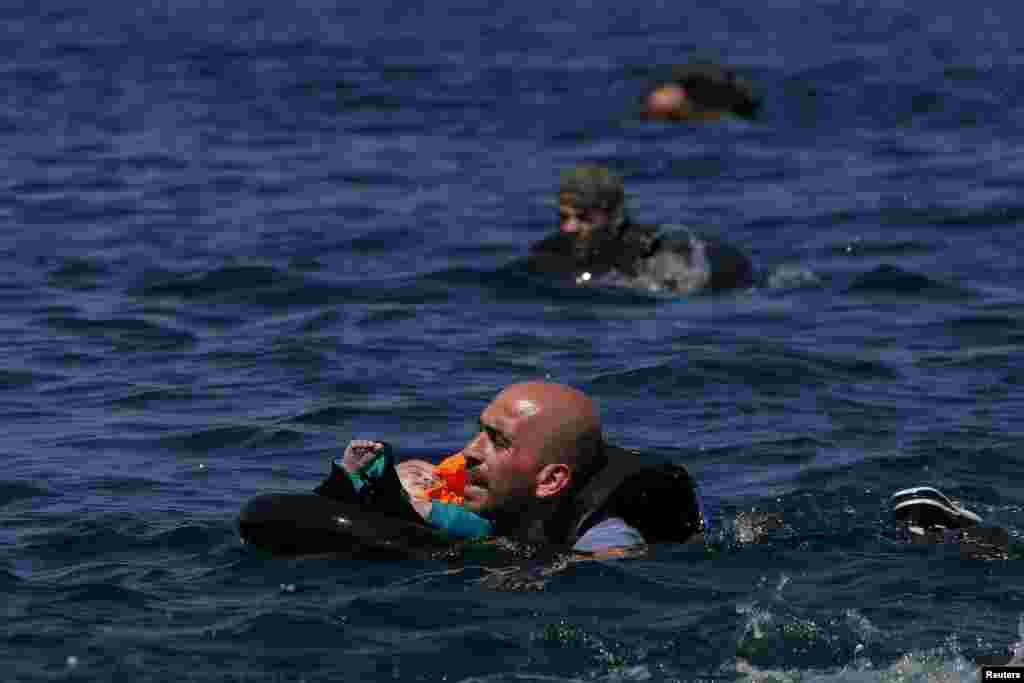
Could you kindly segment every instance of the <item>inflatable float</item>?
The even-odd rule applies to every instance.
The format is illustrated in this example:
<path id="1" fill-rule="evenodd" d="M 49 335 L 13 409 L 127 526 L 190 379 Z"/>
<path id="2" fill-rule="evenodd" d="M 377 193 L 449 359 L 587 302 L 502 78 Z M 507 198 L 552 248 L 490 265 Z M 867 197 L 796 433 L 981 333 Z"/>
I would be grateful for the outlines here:
<path id="1" fill-rule="evenodd" d="M 410 514 L 392 514 L 354 500 L 340 500 L 324 493 L 331 479 L 312 493 L 275 493 L 259 495 L 247 502 L 240 511 L 238 525 L 243 543 L 275 555 L 302 555 L 340 554 L 357 557 L 392 558 L 445 556 L 470 544 L 478 546 L 483 543 L 455 537 Z M 456 453 L 433 468 L 436 482 L 422 493 L 428 499 L 461 506 L 466 482 L 466 462 L 462 454 Z M 437 451 L 425 452 L 402 450 L 397 459 L 399 463 L 410 460 L 425 461 L 435 460 Z"/>
<path id="2" fill-rule="evenodd" d="M 576 493 L 550 512 L 539 532 L 535 525 L 520 537 L 512 538 L 494 534 L 497 526 L 492 516 L 474 513 L 463 506 L 467 475 L 467 461 L 459 452 L 434 466 L 435 453 L 398 452 L 380 441 L 373 449 L 378 455 L 367 460 L 365 452 L 353 460 L 334 459 L 330 476 L 311 493 L 274 493 L 257 496 L 244 505 L 239 516 L 239 532 L 243 543 L 275 555 L 344 555 L 353 557 L 430 558 L 455 560 L 528 559 L 568 552 L 578 542 L 586 521 L 601 513 L 619 517 L 642 534 L 648 544 L 685 543 L 702 538 L 707 525 L 696 484 L 683 466 L 670 463 L 644 465 L 638 452 L 604 444 L 599 467 L 584 477 Z"/>

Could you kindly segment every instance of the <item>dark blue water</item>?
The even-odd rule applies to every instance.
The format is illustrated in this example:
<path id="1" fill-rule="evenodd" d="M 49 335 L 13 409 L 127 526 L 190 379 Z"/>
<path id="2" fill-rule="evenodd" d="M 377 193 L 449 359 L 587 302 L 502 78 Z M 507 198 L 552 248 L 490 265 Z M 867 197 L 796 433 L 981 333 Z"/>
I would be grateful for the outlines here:
<path id="1" fill-rule="evenodd" d="M 1023 531 L 1024 279 L 1017 240 L 1024 215 L 1024 116 L 1018 3 L 879 2 L 652 3 L 544 2 L 206 3 L 182 0 L 159 3 L 11 2 L 1 10 L 0 175 L 0 597 L 0 667 L 4 681 L 731 681 L 748 677 L 736 656 L 784 681 L 969 681 L 973 656 L 1002 652 L 1018 635 L 1024 588 L 1018 562 L 961 561 L 954 550 L 900 546 L 894 541 L 884 499 L 900 486 L 935 484 L 1016 537 Z M 241 503 L 262 491 L 308 491 L 349 437 L 365 436 L 439 450 L 466 441 L 485 402 L 509 382 L 544 377 L 581 386 L 597 399 L 612 440 L 689 466 L 715 509 L 715 535 L 727 539 L 729 516 L 749 507 L 782 511 L 788 525 L 765 545 L 723 551 L 665 548 L 646 560 L 570 566 L 538 594 L 481 590 L 483 568 L 438 563 L 268 559 L 240 545 L 234 522 Z M 675 299 L 628 291 L 572 290 L 522 274 L 515 261 L 553 226 L 558 172 L 584 159 L 605 162 L 624 175 L 637 220 L 705 228 L 749 250 L 764 275 L 760 287 L 731 296 Z M 759 119 L 693 128 L 642 122 L 635 115 L 645 87 L 690 58 L 735 63 L 765 97 Z"/>

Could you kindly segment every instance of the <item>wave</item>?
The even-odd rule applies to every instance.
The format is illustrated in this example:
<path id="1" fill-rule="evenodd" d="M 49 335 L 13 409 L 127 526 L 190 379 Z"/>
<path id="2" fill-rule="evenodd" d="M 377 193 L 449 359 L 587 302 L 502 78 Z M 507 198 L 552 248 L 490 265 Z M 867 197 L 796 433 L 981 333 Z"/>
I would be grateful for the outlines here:
<path id="1" fill-rule="evenodd" d="M 905 270 L 893 265 L 883 264 L 868 272 L 858 275 L 845 291 L 846 294 L 864 296 L 890 296 L 896 298 L 921 298 L 951 300 L 967 300 L 975 294 L 970 290 L 950 284 L 923 274 Z"/>
<path id="2" fill-rule="evenodd" d="M 661 388 L 672 389 L 673 394 L 690 389 L 704 389 L 710 384 L 754 386 L 758 387 L 805 386 L 809 384 L 826 385 L 839 380 L 859 381 L 899 379 L 900 373 L 885 363 L 867 356 L 810 353 L 765 343 L 746 348 L 733 344 L 727 349 L 692 349 L 680 354 L 679 358 L 645 367 L 613 371 L 599 374 L 590 381 L 594 388 L 613 387 L 618 391 L 631 389 L 658 392 Z"/>
<path id="3" fill-rule="evenodd" d="M 223 448 L 245 445 L 262 436 L 264 431 L 259 427 L 247 425 L 224 425 L 220 426 L 185 431 L 162 437 L 157 440 L 158 445 L 174 450 L 184 450 L 193 453 L 204 453 Z"/>
<path id="4" fill-rule="evenodd" d="M 48 497 L 54 495 L 50 490 L 40 485 L 35 485 L 27 482 L 21 481 L 0 480 L 0 508 L 13 502 L 21 500 L 26 500 L 39 497 Z"/>
<path id="5" fill-rule="evenodd" d="M 302 306 L 397 302 L 407 304 L 418 304 L 444 302 L 450 298 L 450 293 L 446 287 L 431 286 L 430 280 L 412 275 L 402 275 L 340 283 L 327 282 L 317 279 L 306 273 L 297 274 L 288 269 L 259 265 L 225 266 L 196 273 L 146 272 L 139 283 L 129 292 L 133 295 L 148 298 L 173 298 L 217 302 L 241 303 L 256 306 L 291 309 Z"/>
<path id="6" fill-rule="evenodd" d="M 485 269 L 465 267 L 445 268 L 425 276 L 425 278 L 461 288 L 468 286 L 483 287 L 498 302 L 519 301 L 556 300 L 560 303 L 581 302 L 597 305 L 616 305 L 623 304 L 651 306 L 677 297 L 659 296 L 642 287 L 610 286 L 578 286 L 573 283 L 555 278 L 540 276 L 528 272 L 523 261 L 514 261 L 494 269 Z"/>
<path id="7" fill-rule="evenodd" d="M 120 350 L 129 351 L 158 351 L 179 350 L 193 346 L 197 341 L 197 337 L 190 332 L 157 323 L 142 317 L 110 318 L 95 319 L 66 315 L 62 316 L 49 316 L 44 319 L 45 324 L 54 330 L 92 338 L 102 339 L 110 343 Z"/>

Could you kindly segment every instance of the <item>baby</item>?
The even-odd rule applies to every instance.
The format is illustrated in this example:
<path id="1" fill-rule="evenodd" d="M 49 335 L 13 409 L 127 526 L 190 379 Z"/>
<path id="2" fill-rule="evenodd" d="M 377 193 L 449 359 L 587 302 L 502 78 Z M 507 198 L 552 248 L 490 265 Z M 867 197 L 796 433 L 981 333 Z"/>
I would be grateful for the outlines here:
<path id="1" fill-rule="evenodd" d="M 466 482 L 466 462 L 461 453 L 451 456 L 436 466 L 424 460 L 409 460 L 395 464 L 390 448 L 378 441 L 355 439 L 346 447 L 340 465 L 350 481 L 358 497 L 363 497 L 372 506 L 389 512 L 401 503 L 396 498 L 403 497 L 421 519 L 453 536 L 475 538 L 493 535 L 493 524 L 488 520 L 462 507 Z M 400 484 L 400 491 L 393 490 L 396 476 Z"/>

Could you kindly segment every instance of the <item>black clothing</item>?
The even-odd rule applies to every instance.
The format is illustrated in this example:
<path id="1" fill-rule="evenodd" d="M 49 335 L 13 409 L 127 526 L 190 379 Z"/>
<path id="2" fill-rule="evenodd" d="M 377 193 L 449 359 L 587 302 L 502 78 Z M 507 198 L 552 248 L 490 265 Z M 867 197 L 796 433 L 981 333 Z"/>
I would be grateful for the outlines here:
<path id="1" fill-rule="evenodd" d="M 746 118 L 753 117 L 759 107 L 759 101 L 755 98 L 752 86 L 744 79 L 738 76 L 729 68 L 711 64 L 692 64 L 673 68 L 673 81 L 684 88 L 689 99 L 697 106 L 706 110 L 722 110 Z"/>
<path id="2" fill-rule="evenodd" d="M 640 532 L 646 543 L 674 542 L 683 543 L 704 530 L 704 520 L 695 485 L 684 466 L 671 464 L 645 465 L 640 461 L 638 452 L 604 444 L 593 473 L 580 473 L 569 494 L 560 498 L 547 514 L 534 517 L 525 527 L 514 517 L 496 517 L 497 533 L 535 544 L 570 547 L 594 524 L 609 517 L 618 517 Z"/>
<path id="3" fill-rule="evenodd" d="M 405 494 L 392 458 L 388 457 L 379 477 L 368 478 L 365 483 L 365 489 L 357 493 L 350 477 L 337 462 L 332 462 L 329 477 L 314 489 L 314 493 L 340 502 L 361 504 L 367 508 L 387 514 L 402 521 L 429 526 L 412 506 Z M 390 444 L 384 443 L 384 449 L 391 449 Z"/>
<path id="4" fill-rule="evenodd" d="M 705 289 L 714 291 L 753 285 L 753 265 L 747 256 L 734 247 L 715 239 L 693 235 L 686 238 L 667 238 L 658 236 L 656 227 L 626 222 L 616 231 L 599 231 L 587 243 L 577 239 L 574 234 L 560 232 L 532 245 L 527 263 L 531 270 L 541 273 L 571 274 L 579 283 L 613 273 L 630 279 L 632 284 L 652 289 L 664 289 L 680 293 L 688 293 Z"/>

